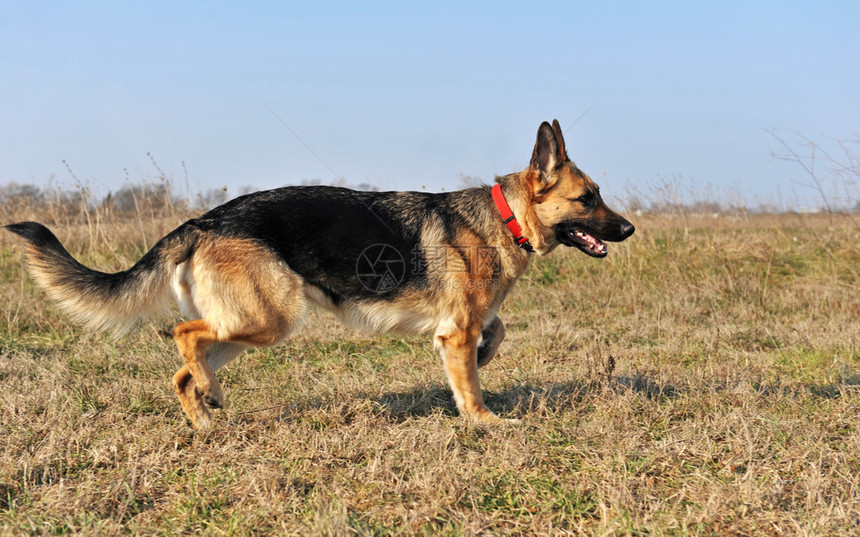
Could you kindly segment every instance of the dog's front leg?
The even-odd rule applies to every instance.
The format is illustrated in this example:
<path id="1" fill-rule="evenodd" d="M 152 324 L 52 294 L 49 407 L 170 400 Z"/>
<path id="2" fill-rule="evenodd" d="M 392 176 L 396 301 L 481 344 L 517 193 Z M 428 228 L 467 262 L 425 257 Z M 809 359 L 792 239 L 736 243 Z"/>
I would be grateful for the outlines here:
<path id="1" fill-rule="evenodd" d="M 440 353 L 448 380 L 452 389 L 455 401 L 461 414 L 476 421 L 493 423 L 501 421 L 499 417 L 487 408 L 484 404 L 478 377 L 477 350 L 477 342 L 480 329 L 476 328 L 465 329 L 456 328 L 438 330 L 434 339 L 434 344 Z"/>

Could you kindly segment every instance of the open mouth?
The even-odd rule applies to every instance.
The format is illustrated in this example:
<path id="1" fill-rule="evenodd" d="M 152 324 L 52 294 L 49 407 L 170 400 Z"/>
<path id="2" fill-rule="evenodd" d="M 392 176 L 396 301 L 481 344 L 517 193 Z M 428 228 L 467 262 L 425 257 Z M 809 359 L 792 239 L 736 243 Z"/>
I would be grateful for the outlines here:
<path id="1" fill-rule="evenodd" d="M 608 248 L 606 243 L 583 231 L 572 228 L 557 229 L 556 235 L 557 239 L 563 244 L 567 246 L 575 246 L 588 255 L 600 258 L 605 257 L 608 253 Z"/>

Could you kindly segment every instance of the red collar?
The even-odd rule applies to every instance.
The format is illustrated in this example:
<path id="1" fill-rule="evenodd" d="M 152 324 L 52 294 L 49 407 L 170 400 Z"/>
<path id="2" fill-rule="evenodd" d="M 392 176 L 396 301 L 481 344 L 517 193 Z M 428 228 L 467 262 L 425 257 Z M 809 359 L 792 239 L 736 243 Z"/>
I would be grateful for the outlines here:
<path id="1" fill-rule="evenodd" d="M 525 250 L 531 252 L 533 248 L 526 237 L 523 236 L 522 229 L 507 202 L 502 191 L 500 183 L 492 187 L 491 191 L 493 199 L 500 213 L 503 220 L 513 235 L 517 244 Z"/>

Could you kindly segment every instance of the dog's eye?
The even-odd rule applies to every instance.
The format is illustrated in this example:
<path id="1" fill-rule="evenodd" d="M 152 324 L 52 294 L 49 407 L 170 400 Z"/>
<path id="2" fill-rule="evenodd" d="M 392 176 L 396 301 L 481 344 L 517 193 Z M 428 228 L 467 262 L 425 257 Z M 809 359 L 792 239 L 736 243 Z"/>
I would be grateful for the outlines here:
<path id="1" fill-rule="evenodd" d="M 585 206 L 589 206 L 593 200 L 593 194 L 589 193 L 587 193 L 582 195 L 577 198 L 570 200 L 574 202 L 579 202 Z"/>

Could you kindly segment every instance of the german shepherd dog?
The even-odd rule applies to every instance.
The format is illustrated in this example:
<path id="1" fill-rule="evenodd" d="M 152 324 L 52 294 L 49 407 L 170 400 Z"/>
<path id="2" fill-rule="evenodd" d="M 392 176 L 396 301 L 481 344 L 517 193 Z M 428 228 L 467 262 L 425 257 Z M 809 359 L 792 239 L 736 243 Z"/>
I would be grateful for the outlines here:
<path id="1" fill-rule="evenodd" d="M 609 251 L 604 241 L 622 241 L 635 232 L 632 224 L 604 204 L 597 185 L 568 158 L 558 120 L 541 124 L 528 168 L 496 179 L 496 184 L 446 193 L 400 192 L 363 192 L 324 186 L 288 187 L 241 196 L 179 226 L 159 241 L 130 269 L 113 274 L 95 271 L 78 263 L 45 226 L 31 221 L 4 226 L 25 240 L 29 272 L 38 285 L 66 311 L 87 326 L 123 332 L 148 315 L 166 308 L 171 295 L 186 320 L 175 327 L 173 335 L 184 364 L 173 377 L 173 386 L 193 426 L 204 429 L 210 425 L 210 410 L 224 406 L 224 395 L 214 372 L 250 347 L 271 347 L 300 327 L 311 304 L 327 309 L 347 324 L 377 332 L 432 333 L 460 414 L 483 423 L 501 421 L 483 402 L 477 371 L 493 358 L 506 332 L 497 314 L 502 303 L 534 255 L 546 255 L 560 245 L 575 247 L 591 257 L 605 257 Z"/>

